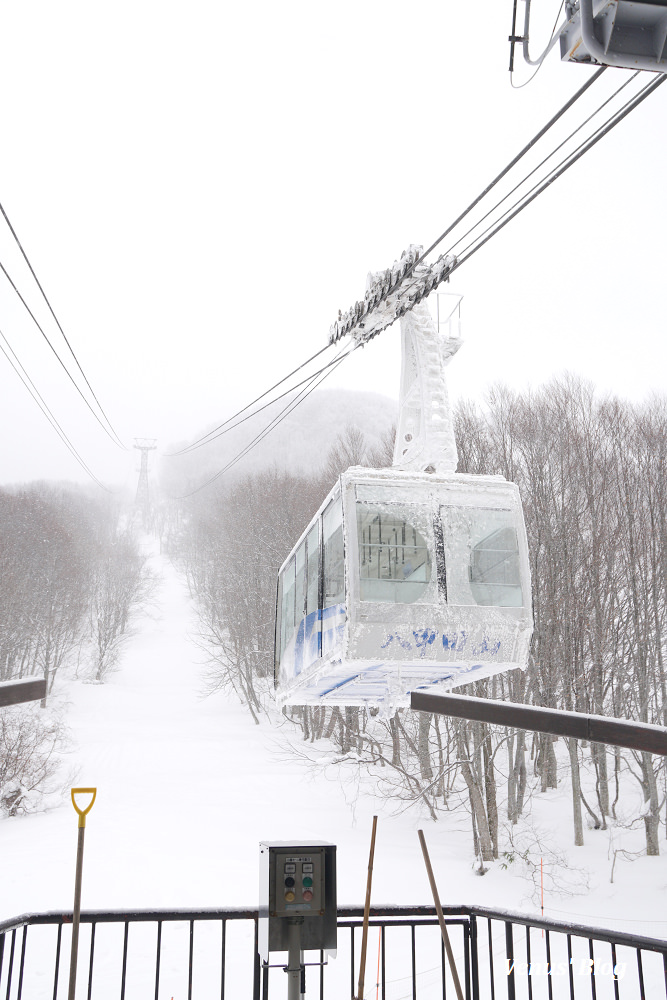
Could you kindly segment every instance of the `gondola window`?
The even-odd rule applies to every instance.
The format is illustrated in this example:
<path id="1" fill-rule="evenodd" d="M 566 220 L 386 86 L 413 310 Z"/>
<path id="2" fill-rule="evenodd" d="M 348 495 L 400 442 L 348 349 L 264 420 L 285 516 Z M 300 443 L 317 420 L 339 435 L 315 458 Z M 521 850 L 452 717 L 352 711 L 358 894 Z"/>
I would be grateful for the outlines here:
<path id="1" fill-rule="evenodd" d="M 359 555 L 360 599 L 369 602 L 409 604 L 423 601 L 429 588 L 432 574 L 431 545 L 426 535 L 423 513 L 417 508 L 407 513 L 394 506 L 357 502 L 357 528 Z"/>

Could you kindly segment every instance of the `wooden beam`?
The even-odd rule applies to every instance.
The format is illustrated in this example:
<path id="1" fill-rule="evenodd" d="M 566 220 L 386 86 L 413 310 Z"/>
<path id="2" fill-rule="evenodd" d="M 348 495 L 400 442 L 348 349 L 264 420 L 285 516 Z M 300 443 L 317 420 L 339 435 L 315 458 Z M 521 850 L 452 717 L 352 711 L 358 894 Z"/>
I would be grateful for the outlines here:
<path id="1" fill-rule="evenodd" d="M 619 719 L 472 697 L 450 694 L 433 694 L 414 691 L 411 695 L 411 708 L 415 710 L 522 729 L 569 737 L 667 756 L 667 728 Z"/>
<path id="2" fill-rule="evenodd" d="M 0 682 L 0 707 L 4 707 L 27 702 L 41 700 L 46 697 L 46 679 L 29 678 L 25 679 Z"/>

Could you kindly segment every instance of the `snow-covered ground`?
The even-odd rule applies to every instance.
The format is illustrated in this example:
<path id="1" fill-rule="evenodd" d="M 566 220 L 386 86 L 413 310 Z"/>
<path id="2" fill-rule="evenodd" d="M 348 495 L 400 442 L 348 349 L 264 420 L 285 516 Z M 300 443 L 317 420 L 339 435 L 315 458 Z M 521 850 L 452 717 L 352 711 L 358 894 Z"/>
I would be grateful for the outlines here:
<path id="1" fill-rule="evenodd" d="M 256 906 L 258 898 L 258 841 L 324 839 L 338 844 L 338 902 L 363 903 L 372 815 L 379 812 L 373 893 L 375 903 L 431 903 L 416 832 L 421 826 L 425 831 L 443 903 L 472 902 L 539 913 L 521 863 L 504 858 L 483 877 L 476 876 L 467 815 L 460 809 L 436 823 L 412 812 L 396 814 L 373 796 L 371 781 L 342 780 L 337 768 L 313 768 L 291 749 L 304 747 L 290 726 L 254 725 L 246 709 L 229 695 L 203 696 L 203 661 L 195 640 L 196 618 L 184 581 L 166 560 L 154 554 L 151 561 L 160 578 L 153 603 L 122 655 L 119 668 L 102 686 L 71 679 L 58 692 L 72 736 L 72 750 L 64 766 L 76 768 L 75 785 L 95 785 L 99 791 L 87 827 L 82 908 Z M 666 938 L 667 845 L 661 858 L 618 859 L 611 884 L 611 852 L 620 846 L 641 851 L 642 831 L 587 831 L 585 848 L 572 848 L 570 789 L 564 781 L 558 790 L 531 799 L 531 819 L 555 848 L 566 854 L 576 895 L 545 894 L 545 915 Z M 66 794 L 46 812 L 0 821 L 0 920 L 20 913 L 72 907 L 77 820 Z"/>

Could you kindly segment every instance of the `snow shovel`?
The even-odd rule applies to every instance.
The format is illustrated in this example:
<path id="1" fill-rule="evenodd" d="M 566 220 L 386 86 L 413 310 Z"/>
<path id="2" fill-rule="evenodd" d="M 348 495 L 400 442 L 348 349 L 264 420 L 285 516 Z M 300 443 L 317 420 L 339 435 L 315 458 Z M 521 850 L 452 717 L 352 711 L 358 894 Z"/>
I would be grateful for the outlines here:
<path id="1" fill-rule="evenodd" d="M 96 788 L 72 788 L 71 793 L 72 803 L 79 817 L 78 822 L 78 840 L 76 865 L 75 888 L 72 928 L 72 940 L 69 983 L 68 1000 L 74 1000 L 75 996 L 78 948 L 83 857 L 86 816 L 93 806 L 96 796 Z M 76 794 L 92 794 L 91 801 L 85 809 L 80 809 L 75 800 Z"/>
<path id="2" fill-rule="evenodd" d="M 370 851 L 368 868 L 367 887 L 363 922 L 362 941 L 357 997 L 355 1000 L 363 1000 L 367 946 L 372 878 L 377 822 L 377 816 L 374 816 L 372 830 Z"/>
<path id="3" fill-rule="evenodd" d="M 451 946 L 444 918 L 425 840 L 422 830 L 418 830 L 418 834 L 430 884 L 439 923 L 444 946 L 446 951 L 457 997 L 457 1000 L 464 1000 Z"/>

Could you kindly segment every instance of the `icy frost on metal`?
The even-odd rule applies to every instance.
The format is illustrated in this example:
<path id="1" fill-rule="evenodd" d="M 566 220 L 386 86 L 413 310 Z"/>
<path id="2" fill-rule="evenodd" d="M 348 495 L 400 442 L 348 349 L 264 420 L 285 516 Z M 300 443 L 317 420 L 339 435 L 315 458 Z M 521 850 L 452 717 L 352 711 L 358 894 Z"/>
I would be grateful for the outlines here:
<path id="1" fill-rule="evenodd" d="M 445 378 L 445 368 L 462 343 L 461 339 L 441 336 L 436 328 L 427 305 L 421 302 L 401 319 L 402 351 L 402 362 L 399 416 L 393 462 L 393 466 L 404 471 L 448 473 L 455 473 L 458 461 L 452 418 Z"/>
<path id="2" fill-rule="evenodd" d="M 368 273 L 366 293 L 363 300 L 357 301 L 345 314 L 339 310 L 338 318 L 330 329 L 329 343 L 333 344 L 348 334 L 353 334 L 356 343 L 365 343 L 406 314 L 440 284 L 447 279 L 457 264 L 457 258 L 453 255 L 443 255 L 432 265 L 417 263 L 423 250 L 421 246 L 411 245 L 391 268 L 377 273 Z"/>
<path id="3" fill-rule="evenodd" d="M 446 690 L 527 664 L 532 625 L 530 602 L 530 574 L 525 530 L 517 487 L 500 476 L 445 475 L 354 468 L 341 475 L 346 574 L 345 603 L 322 612 L 322 655 L 311 656 L 308 636 L 301 625 L 280 664 L 279 705 L 330 704 L 367 706 L 388 714 L 409 703 L 410 691 L 440 688 Z M 358 534 L 357 507 L 368 503 L 387 513 L 407 518 L 423 537 L 431 554 L 431 571 L 420 595 L 407 604 L 364 600 L 361 592 L 363 543 Z M 478 604 L 467 573 L 477 541 L 493 527 L 493 518 L 503 518 L 515 536 L 520 583 L 516 605 L 500 607 Z M 434 524 L 445 526 L 443 545 L 439 553 Z M 439 563 L 444 564 L 446 580 L 439 577 Z"/>

